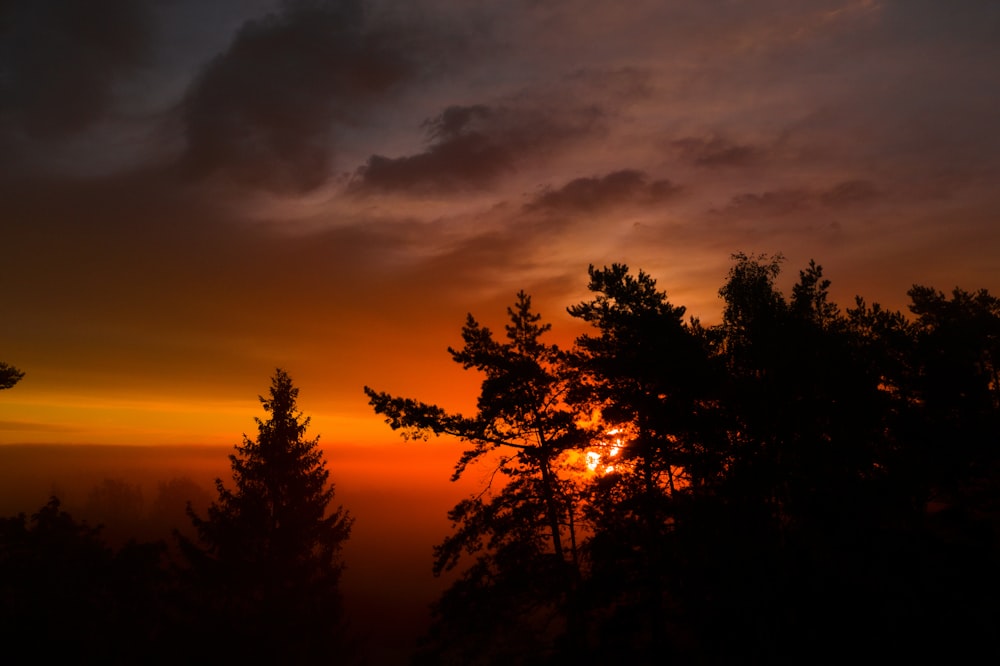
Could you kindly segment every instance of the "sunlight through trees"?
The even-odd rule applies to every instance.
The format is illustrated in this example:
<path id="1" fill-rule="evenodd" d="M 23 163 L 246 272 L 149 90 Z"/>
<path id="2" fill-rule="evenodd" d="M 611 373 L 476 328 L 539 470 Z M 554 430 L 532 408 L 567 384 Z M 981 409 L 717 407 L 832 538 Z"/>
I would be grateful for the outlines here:
<path id="1" fill-rule="evenodd" d="M 429 404 L 365 388 L 373 409 L 407 436 L 452 435 L 474 445 L 457 461 L 456 477 L 476 462 L 497 466 L 492 483 L 451 510 L 454 531 L 437 549 L 436 573 L 455 566 L 463 572 L 435 605 L 435 623 L 420 658 L 432 664 L 494 663 L 551 664 L 591 659 L 646 664 L 676 661 L 681 663 L 784 662 L 824 644 L 828 653 L 810 661 L 839 661 L 866 644 L 883 656 L 949 655 L 956 647 L 943 640 L 920 648 L 906 641 L 938 625 L 977 627 L 999 585 L 997 549 L 972 534 L 994 532 L 1000 471 L 1000 404 L 997 375 L 1000 305 L 989 293 L 956 290 L 951 299 L 924 286 L 911 289 L 913 320 L 860 299 L 844 312 L 831 299 L 822 266 L 810 261 L 787 298 L 777 288 L 783 257 L 739 253 L 719 293 L 724 303 L 722 323 L 707 328 L 671 303 L 649 275 L 620 264 L 588 270 L 593 299 L 568 307 L 569 314 L 594 326 L 566 352 L 539 341 L 546 330 L 523 291 L 508 311 L 507 340 L 500 342 L 469 314 L 455 361 L 483 376 L 476 414 L 466 417 Z M 960 584 L 976 587 L 960 614 L 941 619 L 954 582 L 925 572 L 956 557 L 967 563 Z M 961 650 L 986 648 L 986 634 L 974 632 Z"/>
<path id="2" fill-rule="evenodd" d="M 481 378 L 475 411 L 470 414 L 364 387 L 372 409 L 417 446 L 432 435 L 456 438 L 466 446 L 455 465 L 453 481 L 477 469 L 484 485 L 451 508 L 452 531 L 434 548 L 428 572 L 449 578 L 412 663 L 442 665 L 842 663 L 861 653 L 885 662 L 1000 660 L 995 638 L 1000 590 L 1000 300 L 986 292 L 912 287 L 910 316 L 858 298 L 845 311 L 832 301 L 822 266 L 810 261 L 785 297 L 779 287 L 782 258 L 740 253 L 719 290 L 724 312 L 720 324 L 706 327 L 668 299 L 652 277 L 621 264 L 589 269 L 589 298 L 566 309 L 591 327 L 567 349 L 546 342 L 550 329 L 523 290 L 507 310 L 504 331 L 497 335 L 470 314 L 461 329 L 463 345 L 448 350 L 452 360 Z M 32 645 L 41 660 L 89 663 L 325 663 L 360 662 L 341 598 L 342 550 L 354 524 L 352 514 L 337 505 L 323 453 L 297 403 L 299 390 L 280 368 L 260 402 L 265 414 L 229 457 L 232 483 L 217 478 L 214 501 L 189 477 L 163 484 L 146 512 L 140 485 L 107 476 L 81 500 L 89 523 L 75 519 L 54 496 L 34 514 L 0 519 L 0 639 Z M 175 529 L 172 543 L 139 541 L 146 520 L 167 521 L 185 518 L 188 530 Z"/>

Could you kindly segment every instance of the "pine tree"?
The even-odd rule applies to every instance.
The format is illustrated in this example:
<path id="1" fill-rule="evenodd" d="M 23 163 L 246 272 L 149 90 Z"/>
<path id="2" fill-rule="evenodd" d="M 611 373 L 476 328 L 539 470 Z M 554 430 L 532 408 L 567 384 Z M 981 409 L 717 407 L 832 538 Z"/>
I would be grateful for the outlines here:
<path id="1" fill-rule="evenodd" d="M 272 651 L 286 663 L 306 660 L 329 649 L 331 634 L 337 627 L 339 615 L 338 585 L 343 566 L 339 553 L 350 532 L 353 520 L 341 506 L 331 510 L 334 490 L 317 438 L 304 437 L 310 421 L 296 407 L 298 392 L 285 370 L 276 370 L 268 396 L 258 398 L 270 418 L 256 418 L 258 438 L 245 437 L 230 458 L 235 488 L 229 489 L 217 478 L 218 500 L 209 507 L 207 520 L 188 510 L 204 548 L 187 548 L 204 584 L 212 590 L 217 608 L 227 619 L 222 629 L 258 658 Z M 230 643 L 224 648 L 230 653 L 234 646 Z"/>
<path id="2" fill-rule="evenodd" d="M 563 637 L 580 636 L 574 600 L 579 574 L 575 529 L 576 511 L 568 483 L 559 473 L 561 453 L 580 444 L 582 434 L 564 397 L 571 382 L 562 350 L 540 339 L 550 329 L 532 309 L 530 296 L 519 291 L 515 305 L 508 309 L 505 341 L 469 315 L 462 331 L 464 347 L 450 350 L 453 360 L 484 375 L 475 416 L 447 412 L 441 407 L 364 388 L 372 406 L 392 428 L 414 438 L 443 434 L 457 437 L 471 445 L 456 464 L 454 481 L 474 462 L 499 459 L 488 489 L 462 501 L 449 514 L 456 531 L 435 548 L 435 573 L 439 574 L 472 561 L 435 606 L 435 625 L 424 657 L 434 663 L 524 662 L 525 656 L 550 650 Z M 580 642 L 565 638 L 574 648 Z"/>
<path id="3" fill-rule="evenodd" d="M 19 382 L 25 374 L 17 368 L 4 362 L 0 362 L 0 390 L 5 389 L 9 389 Z"/>

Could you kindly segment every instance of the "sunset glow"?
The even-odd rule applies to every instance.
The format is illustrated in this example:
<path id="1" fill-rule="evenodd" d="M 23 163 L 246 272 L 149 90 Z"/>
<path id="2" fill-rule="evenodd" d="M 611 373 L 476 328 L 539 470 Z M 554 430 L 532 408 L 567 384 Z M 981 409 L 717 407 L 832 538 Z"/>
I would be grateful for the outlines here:
<path id="1" fill-rule="evenodd" d="M 359 389 L 369 383 L 409 394 L 444 395 L 458 408 L 468 405 L 476 383 L 448 364 L 447 351 L 468 311 L 497 326 L 517 289 L 529 291 L 558 339 L 568 342 L 581 330 L 563 309 L 583 296 L 586 265 L 622 261 L 653 274 L 676 302 L 709 324 L 719 318 L 718 288 L 733 251 L 783 252 L 793 268 L 815 257 L 825 265 L 836 301 L 849 305 L 855 293 L 900 308 L 913 281 L 996 289 L 1000 200 L 989 176 L 998 160 L 994 82 L 997 44 L 984 17 L 934 6 L 848 0 L 728 5 L 640 2 L 623 11 L 601 3 L 375 3 L 344 24 L 335 3 L 311 16 L 288 2 L 216 2 L 217 29 L 203 30 L 197 3 L 145 6 L 97 21 L 143 37 L 108 61 L 76 58 L 106 36 L 62 31 L 54 41 L 22 35 L 9 81 L 18 88 L 2 121 L 4 222 L 2 358 L 27 371 L 24 382 L 0 400 L 0 442 L 211 442 L 232 438 L 237 406 L 275 366 L 287 367 L 302 385 L 327 439 L 376 442 L 384 434 Z M 318 16 L 343 51 L 309 47 Z M 90 85 L 89 102 L 37 106 L 77 90 Z M 38 9 L 31 29 L 63 24 L 56 9 Z"/>
<path id="2" fill-rule="evenodd" d="M 598 474 L 610 474 L 616 470 L 616 460 L 624 445 L 623 439 L 620 435 L 622 431 L 616 428 L 606 431 L 607 441 L 596 441 L 585 453 L 587 471 Z"/>
<path id="3" fill-rule="evenodd" d="M 298 404 L 327 462 L 328 479 L 358 522 L 345 554 L 344 587 L 375 647 L 358 663 L 403 664 L 429 620 L 428 603 L 456 579 L 474 596 L 479 582 L 431 557 L 480 557 L 482 579 L 525 599 L 552 592 L 495 637 L 497 664 L 549 653 L 507 644 L 533 616 L 600 599 L 605 605 L 589 620 L 570 612 L 546 625 L 579 632 L 574 660 L 649 662 L 626 651 L 643 641 L 680 663 L 723 663 L 728 642 L 685 635 L 689 623 L 747 612 L 758 536 L 781 538 L 761 572 L 784 570 L 777 562 L 833 561 L 836 550 L 786 554 L 786 545 L 834 542 L 855 517 L 813 525 L 814 516 L 877 514 L 838 497 L 841 470 L 866 459 L 864 482 L 895 472 L 907 436 L 925 453 L 946 439 L 882 416 L 925 404 L 918 381 L 953 360 L 951 329 L 924 323 L 907 290 L 925 284 L 942 322 L 965 315 L 933 290 L 1000 290 L 1000 3 L 983 1 L 835 0 L 545 0 L 122 0 L 5 2 L 0 25 L 0 360 L 25 374 L 0 386 L 0 453 L 7 464 L 0 500 L 10 515 L 32 513 L 59 493 L 70 506 L 97 506 L 95 487 L 131 490 L 109 504 L 151 507 L 167 486 L 205 488 L 204 503 L 227 477 L 230 451 L 256 432 L 267 379 L 280 367 L 301 391 Z M 898 507 L 955 502 L 967 523 L 987 519 L 963 503 L 987 484 L 931 481 L 940 470 L 994 469 L 976 455 L 997 443 L 984 416 L 968 442 L 900 468 Z M 793 359 L 794 335 L 767 349 L 771 311 L 752 319 L 762 301 L 825 341 L 833 308 L 861 332 L 829 368 L 820 346 Z M 724 295 L 734 265 L 781 267 L 769 289 Z M 655 284 L 655 299 L 622 289 L 612 296 L 589 278 L 610 265 Z M 791 619 L 772 635 L 812 641 L 801 615 L 776 592 L 764 617 Z M 894 514 L 893 533 L 923 544 L 927 516 Z M 963 426 L 948 398 L 976 393 L 948 386 L 939 413 L 920 414 L 929 423 Z M 688 532 L 699 492 L 717 526 Z M 507 309 L 528 301 L 538 320 L 518 329 Z M 769 401 L 782 378 L 802 391 L 778 408 Z M 815 258 L 830 289 L 801 281 Z M 897 334 L 915 339 L 920 325 L 911 357 L 893 356 Z M 911 578 L 955 566 L 914 560 Z M 680 596 L 708 589 L 687 618 Z M 874 397 L 855 388 L 874 375 L 885 379 Z M 786 541 L 785 527 L 797 521 L 814 531 Z M 802 500 L 827 482 L 835 501 Z M 399 643 L 381 645 L 382 622 L 394 625 Z M 481 354 L 474 363 L 459 352 L 471 339 Z M 840 371 L 863 357 L 869 374 Z M 892 614 L 909 605 L 901 582 Z M 844 562 L 879 560 L 861 548 Z M 792 577 L 772 590 L 806 590 Z M 813 359 L 825 374 L 798 376 Z M 438 639 L 460 651 L 462 633 Z M 492 663 L 453 655 L 440 663 Z M 850 543 L 885 545 L 866 533 Z M 741 339 L 744 324 L 766 341 Z M 677 645 L 659 650 L 662 628 Z M 737 646 L 748 636 L 717 632 Z M 587 652 L 604 639 L 609 652 Z"/>

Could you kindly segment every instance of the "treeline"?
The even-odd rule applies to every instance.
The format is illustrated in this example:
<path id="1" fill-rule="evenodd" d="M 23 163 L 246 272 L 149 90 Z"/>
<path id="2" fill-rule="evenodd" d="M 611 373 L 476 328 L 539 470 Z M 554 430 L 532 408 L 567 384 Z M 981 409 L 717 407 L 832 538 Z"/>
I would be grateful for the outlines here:
<path id="1" fill-rule="evenodd" d="M 420 664 L 562 664 L 566 663 L 811 664 L 876 659 L 917 662 L 997 661 L 1000 493 L 1000 301 L 985 291 L 911 289 L 909 316 L 858 300 L 846 310 L 829 301 L 829 282 L 814 262 L 802 271 L 788 298 L 777 289 L 781 258 L 738 255 L 719 293 L 725 305 L 721 324 L 706 327 L 668 299 L 649 275 L 619 265 L 589 270 L 591 298 L 567 309 L 592 328 L 566 350 L 544 340 L 550 327 L 520 293 L 499 336 L 469 315 L 452 359 L 483 377 L 475 413 L 467 414 L 365 388 L 373 408 L 407 436 L 451 435 L 469 444 L 454 470 L 457 479 L 473 464 L 486 471 L 489 485 L 450 511 L 455 530 L 434 550 L 434 572 L 453 572 L 455 581 L 433 607 L 434 623 L 414 661 Z M 335 499 L 321 451 L 296 403 L 298 390 L 280 369 L 260 403 L 267 415 L 231 454 L 232 485 L 217 481 L 215 501 L 186 511 L 183 528 L 170 542 L 116 539 L 71 516 L 55 497 L 33 514 L 0 519 L 0 635 L 8 646 L 29 646 L 37 660 L 71 659 L 76 663 L 365 663 L 352 648 L 340 602 L 341 549 L 354 521 Z M 90 493 L 88 512 L 115 511 L 137 503 L 137 487 L 107 481 Z M 196 486 L 161 487 L 165 507 Z M 5 389 L 22 375 L 11 369 Z"/>
<path id="2" fill-rule="evenodd" d="M 84 483 L 73 486 L 53 482 L 49 495 L 59 500 L 60 510 L 71 514 L 78 522 L 100 527 L 99 535 L 111 548 L 119 548 L 131 540 L 142 541 L 173 540 L 172 533 L 177 530 L 192 539 L 196 534 L 187 514 L 188 504 L 203 514 L 212 499 L 205 487 L 188 476 L 174 476 L 154 483 L 155 492 L 149 493 L 150 481 L 133 483 L 122 476 L 110 474 L 95 483 L 86 491 Z"/>
<path id="3" fill-rule="evenodd" d="M 56 496 L 29 517 L 25 514 L 0 519 L 0 635 L 11 657 L 20 644 L 38 661 L 95 664 L 258 663 L 304 664 L 322 662 L 357 663 L 342 611 L 339 587 L 342 545 L 349 537 L 353 520 L 344 508 L 333 506 L 334 492 L 317 439 L 304 436 L 310 420 L 297 410 L 297 391 L 285 371 L 277 370 L 267 397 L 259 397 L 268 419 L 257 419 L 258 437 L 244 439 L 231 455 L 232 485 L 216 480 L 217 499 L 208 503 L 207 493 L 187 478 L 163 483 L 146 519 L 173 520 L 176 528 L 170 540 L 138 541 L 145 529 L 140 487 L 108 478 L 90 492 L 84 513 L 108 520 L 110 532 L 69 514 Z"/>
<path id="4" fill-rule="evenodd" d="M 483 376 L 476 412 L 468 416 L 365 387 L 373 408 L 405 436 L 454 435 L 470 444 L 454 470 L 456 479 L 475 461 L 493 468 L 490 488 L 457 504 L 450 514 L 455 530 L 435 550 L 435 572 L 457 569 L 461 575 L 434 606 L 435 623 L 416 661 L 431 664 L 690 663 L 830 663 L 873 658 L 951 663 L 1000 657 L 996 641 L 1000 584 L 997 531 L 1000 514 L 1000 301 L 986 291 L 942 293 L 919 285 L 909 290 L 911 317 L 859 299 L 844 311 L 831 301 L 821 267 L 810 261 L 787 298 L 776 287 L 782 258 L 738 254 L 721 290 L 723 322 L 707 327 L 670 302 L 651 277 L 621 265 L 589 270 L 592 298 L 567 310 L 593 328 L 566 350 L 544 341 L 548 328 L 522 291 L 508 313 L 509 321 L 500 337 L 469 315 L 453 360 Z"/>

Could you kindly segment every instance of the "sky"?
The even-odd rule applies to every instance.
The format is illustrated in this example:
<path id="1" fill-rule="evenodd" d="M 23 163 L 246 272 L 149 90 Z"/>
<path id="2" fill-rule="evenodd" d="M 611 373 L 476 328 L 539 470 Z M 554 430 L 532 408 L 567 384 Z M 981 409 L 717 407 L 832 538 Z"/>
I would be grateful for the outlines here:
<path id="1" fill-rule="evenodd" d="M 0 358 L 26 372 L 23 382 L 0 394 L 0 443 L 235 445 L 250 430 L 275 367 L 285 368 L 301 390 L 299 404 L 326 445 L 376 445 L 397 439 L 367 404 L 363 385 L 461 410 L 473 407 L 478 382 L 449 359 L 467 312 L 501 332 L 506 308 L 522 288 L 553 328 L 552 341 L 568 344 L 583 330 L 565 308 L 587 298 L 587 266 L 623 263 L 651 274 L 672 301 L 709 324 L 722 312 L 717 294 L 735 252 L 784 254 L 786 291 L 810 258 L 823 265 L 837 303 L 850 307 L 855 294 L 903 310 L 911 284 L 1000 291 L 1000 4 L 978 0 L 629 1 L 495 0 L 332 1 L 38 0 L 2 4 L 0 28 Z"/>

